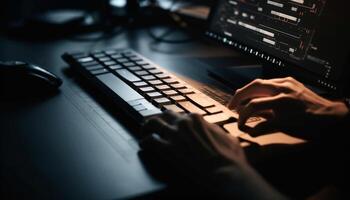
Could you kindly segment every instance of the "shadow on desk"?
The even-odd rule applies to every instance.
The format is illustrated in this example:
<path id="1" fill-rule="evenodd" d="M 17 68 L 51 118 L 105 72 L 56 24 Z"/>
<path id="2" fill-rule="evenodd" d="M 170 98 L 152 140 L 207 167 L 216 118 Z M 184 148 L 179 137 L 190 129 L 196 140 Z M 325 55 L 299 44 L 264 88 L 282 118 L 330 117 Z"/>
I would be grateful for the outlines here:
<path id="1" fill-rule="evenodd" d="M 289 197 L 300 199 L 304 199 L 313 196 L 326 186 L 333 185 L 338 182 L 339 177 L 345 172 L 340 163 L 338 156 L 332 157 L 334 152 L 327 150 L 323 144 L 319 143 L 315 143 L 312 145 L 301 145 L 297 148 L 287 145 L 272 145 L 263 147 L 259 147 L 260 156 L 267 158 L 263 162 L 253 163 L 254 168 L 272 185 L 279 191 Z M 206 197 L 214 195 L 209 190 L 204 188 L 189 178 L 185 176 L 182 171 L 187 169 L 180 169 L 174 165 L 162 161 L 154 154 L 148 152 L 140 151 L 139 156 L 149 172 L 153 176 L 162 181 L 168 183 L 169 188 L 165 191 L 143 197 L 147 199 L 170 197 Z M 282 157 L 270 153 L 278 151 L 284 152 Z M 287 149 L 290 149 L 290 153 L 286 154 Z M 256 152 L 253 153 L 257 156 Z"/>

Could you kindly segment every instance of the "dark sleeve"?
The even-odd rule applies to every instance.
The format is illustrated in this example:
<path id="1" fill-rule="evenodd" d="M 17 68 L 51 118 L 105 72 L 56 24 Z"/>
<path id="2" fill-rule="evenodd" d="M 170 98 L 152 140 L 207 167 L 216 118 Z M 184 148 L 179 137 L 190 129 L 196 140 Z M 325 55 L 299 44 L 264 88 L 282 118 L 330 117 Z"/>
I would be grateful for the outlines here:
<path id="1" fill-rule="evenodd" d="M 348 113 L 345 117 L 336 119 L 332 119 L 331 122 L 327 121 L 326 120 L 323 126 L 323 123 L 312 125 L 317 127 L 311 127 L 311 129 L 314 129 L 313 136 L 317 136 L 316 137 L 312 139 L 322 139 L 320 140 L 327 143 L 332 142 L 349 144 L 348 135 L 350 131 L 350 112 L 348 112 Z M 345 105 L 347 105 L 347 106 L 350 111 L 349 104 L 350 102 L 344 101 Z"/>
<path id="2" fill-rule="evenodd" d="M 347 107 L 349 111 L 346 117 L 343 119 L 341 123 L 342 123 L 343 128 L 346 128 L 346 130 L 349 130 L 350 126 L 350 98 L 345 98 L 344 102 Z"/>
<path id="3" fill-rule="evenodd" d="M 319 153 L 325 157 L 325 162 L 331 162 L 331 166 L 334 166 L 332 177 L 332 182 L 336 187 L 338 191 L 339 189 L 341 199 L 349 199 L 350 195 L 349 185 L 348 182 L 350 177 L 350 173 L 349 168 L 350 170 L 349 162 L 350 164 L 349 155 L 349 148 L 350 142 L 349 138 L 350 128 L 350 112 L 345 117 L 335 124 L 326 129 L 323 133 L 322 138 L 322 145 L 323 151 Z"/>
<path id="4" fill-rule="evenodd" d="M 348 113 L 347 116 L 346 116 L 337 123 L 332 127 L 330 127 L 330 130 L 333 130 L 337 132 L 337 134 L 336 135 L 340 137 L 338 138 L 343 138 L 344 140 L 344 142 L 348 142 L 348 143 L 350 142 L 344 139 L 348 138 L 348 134 L 350 131 L 350 113 Z"/>
<path id="5" fill-rule="evenodd" d="M 284 196 L 265 181 L 253 168 L 248 165 L 242 166 L 229 166 L 223 167 L 218 170 L 214 173 L 215 177 L 213 186 L 214 185 L 217 195 L 222 198 L 227 199 L 255 199 L 259 200 L 276 199 L 276 200 L 283 199 L 288 199 Z"/>

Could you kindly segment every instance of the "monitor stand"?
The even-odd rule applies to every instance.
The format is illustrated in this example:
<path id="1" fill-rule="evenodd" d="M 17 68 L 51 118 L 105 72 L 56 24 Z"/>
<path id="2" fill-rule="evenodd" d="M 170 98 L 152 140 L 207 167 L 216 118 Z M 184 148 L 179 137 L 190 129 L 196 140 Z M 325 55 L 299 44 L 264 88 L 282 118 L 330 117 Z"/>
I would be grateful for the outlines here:
<path id="1" fill-rule="evenodd" d="M 288 76 L 281 71 L 274 68 L 269 64 L 264 64 L 258 61 L 253 61 L 250 59 L 249 63 L 239 58 L 234 61 L 235 62 L 229 63 L 225 62 L 225 64 L 220 64 L 218 63 L 214 65 L 210 63 L 210 67 L 208 70 L 208 75 L 214 79 L 220 82 L 231 89 L 231 90 L 235 90 L 240 88 L 244 86 L 254 80 L 258 78 L 264 79 L 268 79 Z M 306 88 L 307 87 L 319 95 L 325 97 L 331 97 L 328 92 L 318 87 L 305 83 Z"/>

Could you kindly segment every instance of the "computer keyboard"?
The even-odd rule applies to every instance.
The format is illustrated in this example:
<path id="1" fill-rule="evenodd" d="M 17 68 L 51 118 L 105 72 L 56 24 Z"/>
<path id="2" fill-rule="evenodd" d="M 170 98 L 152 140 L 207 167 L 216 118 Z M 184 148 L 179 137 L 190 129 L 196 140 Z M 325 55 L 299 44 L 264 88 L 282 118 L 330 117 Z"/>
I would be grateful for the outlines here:
<path id="1" fill-rule="evenodd" d="M 116 103 L 116 105 L 125 109 L 125 111 L 141 123 L 144 119 L 160 114 L 167 109 L 179 113 L 197 113 L 203 116 L 206 121 L 217 124 L 223 127 L 228 133 L 237 134 L 237 130 L 232 128 L 236 122 L 238 117 L 237 113 L 230 110 L 223 105 L 213 99 L 162 68 L 134 51 L 130 49 L 119 50 L 97 51 L 86 53 L 65 53 L 62 57 L 66 62 L 88 80 L 96 86 Z"/>

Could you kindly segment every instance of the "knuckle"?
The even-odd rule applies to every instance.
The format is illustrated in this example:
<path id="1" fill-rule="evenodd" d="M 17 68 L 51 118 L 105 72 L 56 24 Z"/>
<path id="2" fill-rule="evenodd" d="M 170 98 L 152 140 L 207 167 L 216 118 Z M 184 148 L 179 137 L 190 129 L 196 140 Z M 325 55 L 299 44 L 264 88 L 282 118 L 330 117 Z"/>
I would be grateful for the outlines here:
<path id="1" fill-rule="evenodd" d="M 153 117 L 149 119 L 144 122 L 144 124 L 151 124 L 158 123 L 159 119 L 159 117 Z"/>
<path id="2" fill-rule="evenodd" d="M 290 81 L 294 81 L 295 79 L 293 77 L 289 76 L 285 78 L 287 79 L 285 80 Z"/>
<path id="3" fill-rule="evenodd" d="M 274 82 L 270 82 L 267 84 L 265 85 L 268 86 L 269 90 L 273 92 L 278 91 L 279 90 L 281 86 L 278 84 L 272 83 Z"/>
<path id="4" fill-rule="evenodd" d="M 286 81 L 291 83 L 295 85 L 296 84 L 299 82 L 293 77 L 289 76 L 285 78 Z"/>
<path id="5" fill-rule="evenodd" d="M 191 121 L 191 120 L 190 116 L 188 116 L 180 118 L 177 122 L 177 125 L 182 127 L 188 125 Z"/>
<path id="6" fill-rule="evenodd" d="M 161 116 L 165 116 L 173 114 L 173 111 L 171 110 L 165 110 L 162 114 Z"/>
<path id="7" fill-rule="evenodd" d="M 203 121 L 203 117 L 200 115 L 196 113 L 191 113 L 190 116 L 192 122 L 197 123 L 201 123 Z"/>
<path id="8" fill-rule="evenodd" d="M 187 115 L 191 118 L 196 118 L 198 114 L 196 113 L 190 113 Z"/>
<path id="9" fill-rule="evenodd" d="M 259 85 L 263 84 L 264 82 L 264 80 L 259 78 L 257 80 L 256 78 L 253 82 L 254 84 Z"/>
<path id="10" fill-rule="evenodd" d="M 295 88 L 294 84 L 293 84 L 290 82 L 285 82 L 281 84 L 282 89 L 285 91 L 289 92 L 293 90 L 293 88 Z"/>
<path id="11" fill-rule="evenodd" d="M 202 118 L 202 116 L 197 113 L 190 113 L 189 116 L 192 120 L 198 120 Z"/>
<path id="12" fill-rule="evenodd" d="M 280 93 L 278 100 L 281 101 L 287 101 L 292 99 L 293 97 L 293 96 L 288 94 L 282 93 L 281 95 Z"/>

